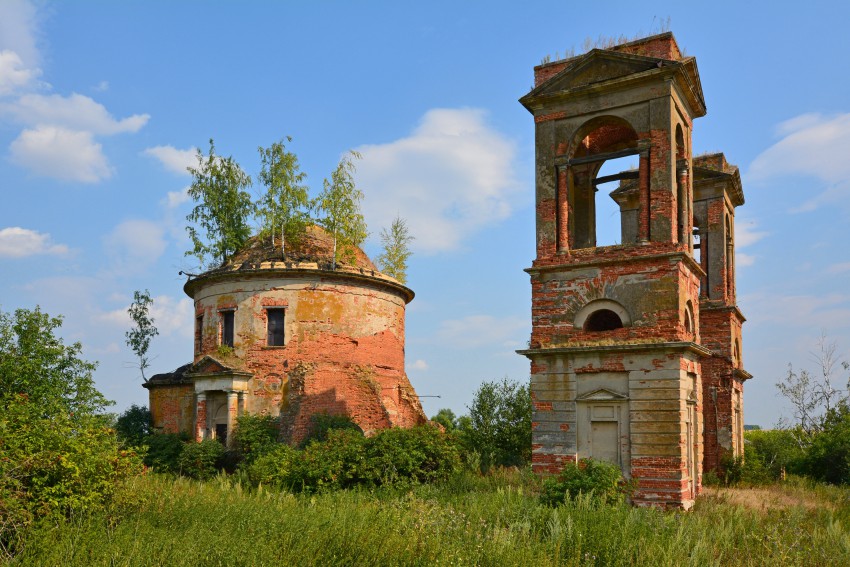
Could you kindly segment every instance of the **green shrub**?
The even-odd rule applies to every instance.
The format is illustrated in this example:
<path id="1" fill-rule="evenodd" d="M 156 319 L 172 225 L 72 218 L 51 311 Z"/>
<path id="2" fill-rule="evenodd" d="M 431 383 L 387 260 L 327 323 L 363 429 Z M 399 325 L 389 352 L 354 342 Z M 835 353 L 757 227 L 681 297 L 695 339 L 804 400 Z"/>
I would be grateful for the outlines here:
<path id="1" fill-rule="evenodd" d="M 135 451 L 123 449 L 104 416 L 76 415 L 62 412 L 45 416 L 43 404 L 31 402 L 25 395 L 0 399 L 0 549 L 14 547 L 19 530 L 35 518 L 49 515 L 100 510 L 110 506 L 124 479 L 140 474 L 143 468 L 141 458 Z"/>
<path id="2" fill-rule="evenodd" d="M 189 443 L 184 446 L 178 460 L 181 474 L 199 480 L 207 480 L 215 476 L 221 465 L 225 452 L 224 446 L 219 442 L 213 439 L 207 439 L 198 443 Z"/>
<path id="3" fill-rule="evenodd" d="M 799 441 L 803 435 L 801 431 L 784 429 L 774 430 L 755 430 L 745 431 L 745 452 L 746 460 L 758 459 L 767 471 L 773 480 L 779 479 L 784 471 L 788 473 L 800 474 L 804 472 L 806 450 Z"/>
<path id="4" fill-rule="evenodd" d="M 272 449 L 257 456 L 252 461 L 240 464 L 240 471 L 246 475 L 248 481 L 254 486 L 262 485 L 285 489 L 292 489 L 300 469 L 301 452 L 285 444 L 277 444 Z"/>
<path id="5" fill-rule="evenodd" d="M 822 430 L 814 436 L 804 460 L 805 472 L 815 479 L 833 484 L 850 484 L 850 408 L 845 402 L 828 411 L 823 421 Z"/>
<path id="6" fill-rule="evenodd" d="M 364 481 L 378 485 L 393 485 L 431 482 L 445 479 L 460 468 L 460 452 L 455 438 L 442 433 L 436 428 L 428 425 L 408 429 L 394 428 L 381 431 L 372 438 L 367 439 L 366 448 L 366 460 L 363 472 Z"/>
<path id="7" fill-rule="evenodd" d="M 238 417 L 236 426 L 233 433 L 233 444 L 239 461 L 250 463 L 258 457 L 274 449 L 278 444 L 277 440 L 279 433 L 279 423 L 277 418 L 266 415 L 244 414 Z"/>
<path id="8" fill-rule="evenodd" d="M 531 457 L 531 403 L 529 387 L 504 378 L 501 382 L 484 382 L 474 395 L 468 420 L 458 419 L 458 426 L 463 432 L 463 437 L 468 450 L 474 450 L 479 453 L 483 471 L 495 466 L 522 466 L 528 463 Z"/>
<path id="9" fill-rule="evenodd" d="M 366 456 L 366 439 L 360 432 L 350 429 L 329 429 L 326 441 L 313 441 L 303 450 L 301 457 L 293 471 L 291 484 L 294 490 L 317 491 L 348 488 L 363 481 L 364 467 Z"/>
<path id="10" fill-rule="evenodd" d="M 299 446 L 303 448 L 307 447 L 311 442 L 316 441 L 322 442 L 327 440 L 329 432 L 333 430 L 351 430 L 363 434 L 363 430 L 346 415 L 333 415 L 325 413 L 313 414 L 310 419 L 310 427 L 307 435 L 302 441 Z"/>
<path id="11" fill-rule="evenodd" d="M 556 506 L 565 502 L 567 498 L 574 499 L 580 494 L 589 495 L 605 503 L 611 504 L 623 501 L 625 492 L 622 485 L 623 481 L 620 468 L 614 464 L 590 459 L 583 459 L 576 463 L 572 462 L 566 464 L 560 474 L 555 477 L 544 480 L 541 500 L 544 504 Z"/>
<path id="12" fill-rule="evenodd" d="M 150 436 L 145 439 L 145 444 L 147 450 L 144 456 L 144 464 L 152 468 L 158 472 L 178 474 L 180 470 L 180 458 L 187 440 L 184 436 L 169 433 L 167 434 L 155 434 Z"/>
<path id="13" fill-rule="evenodd" d="M 150 411 L 147 407 L 133 404 L 118 417 L 115 423 L 115 430 L 120 440 L 124 442 L 126 446 L 141 446 L 152 433 L 152 419 Z"/>

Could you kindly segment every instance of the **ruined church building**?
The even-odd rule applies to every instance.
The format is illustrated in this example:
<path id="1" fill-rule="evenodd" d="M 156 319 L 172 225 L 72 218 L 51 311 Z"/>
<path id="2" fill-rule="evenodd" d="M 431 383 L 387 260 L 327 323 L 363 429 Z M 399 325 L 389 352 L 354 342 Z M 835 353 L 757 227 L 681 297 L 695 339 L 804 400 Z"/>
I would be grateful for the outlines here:
<path id="1" fill-rule="evenodd" d="M 533 469 L 539 473 L 559 471 L 566 462 L 589 457 L 616 463 L 635 484 L 635 504 L 689 508 L 701 490 L 702 471 L 716 469 L 725 457 L 743 455 L 743 383 L 752 376 L 742 368 L 741 331 L 744 318 L 735 301 L 734 210 L 744 202 L 739 172 L 721 153 L 692 157 L 692 121 L 707 114 L 695 57 L 683 55 L 670 32 L 535 67 L 534 88 L 519 101 L 534 115 L 536 159 L 536 258 L 529 269 L 532 291 L 532 332 L 528 349 L 519 351 L 531 360 Z M 620 208 L 621 244 L 597 247 L 597 187 L 611 181 L 620 181 L 610 196 Z M 599 176 L 604 161 L 637 155 L 640 167 L 613 175 Z"/>

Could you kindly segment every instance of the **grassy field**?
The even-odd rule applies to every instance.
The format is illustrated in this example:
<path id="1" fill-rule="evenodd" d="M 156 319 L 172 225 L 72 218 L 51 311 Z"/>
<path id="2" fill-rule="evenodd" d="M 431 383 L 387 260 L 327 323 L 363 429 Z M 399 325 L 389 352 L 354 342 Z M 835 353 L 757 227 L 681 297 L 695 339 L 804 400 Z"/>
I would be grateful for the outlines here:
<path id="1" fill-rule="evenodd" d="M 850 565 L 850 490 L 831 487 L 776 486 L 757 490 L 710 490 L 690 513 L 636 509 L 625 505 L 603 506 L 586 497 L 552 508 L 538 504 L 536 479 L 522 472 L 504 472 L 487 478 L 463 474 L 442 485 L 421 485 L 405 491 L 343 491 L 311 496 L 247 489 L 225 477 L 204 483 L 153 475 L 137 479 L 127 492 L 126 500 L 112 517 L 100 516 L 42 523 L 28 532 L 25 550 L 11 564 L 24 565 L 466 565 Z"/>

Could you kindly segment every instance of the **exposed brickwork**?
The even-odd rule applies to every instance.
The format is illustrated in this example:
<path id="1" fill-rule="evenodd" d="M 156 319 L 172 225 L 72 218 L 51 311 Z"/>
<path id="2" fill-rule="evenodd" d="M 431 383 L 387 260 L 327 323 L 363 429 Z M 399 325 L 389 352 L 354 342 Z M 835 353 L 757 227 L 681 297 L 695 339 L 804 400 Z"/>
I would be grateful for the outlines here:
<path id="1" fill-rule="evenodd" d="M 743 319 L 734 304 L 733 208 L 744 201 L 738 184 L 719 186 L 708 170 L 717 170 L 728 176 L 738 175 L 721 154 L 693 161 L 690 154 L 692 120 L 704 114 L 700 93 L 675 90 L 662 63 L 649 70 L 646 61 L 617 54 L 637 55 L 671 61 L 676 73 L 687 73 L 674 37 L 669 33 L 611 48 L 608 54 L 583 56 L 534 68 L 536 89 L 520 101 L 536 116 L 537 254 L 529 271 L 532 290 L 532 331 L 529 350 L 520 351 L 531 359 L 533 469 L 540 473 L 555 473 L 567 462 L 591 456 L 617 463 L 636 484 L 635 504 L 689 508 L 700 491 L 704 467 L 715 467 L 722 448 L 738 452 L 740 445 L 742 383 L 749 376 L 741 369 L 740 332 Z M 622 245 L 596 247 L 595 180 L 602 162 L 624 152 L 639 156 L 638 171 L 625 176 L 612 196 L 621 207 Z M 571 85 L 586 85 L 603 80 L 608 87 L 595 89 L 592 103 Z M 696 259 L 691 235 L 694 225 L 700 230 L 702 255 Z M 629 82 L 629 73 L 640 73 L 643 82 Z M 677 84 L 698 89 L 688 77 Z M 705 178 L 712 178 L 712 190 L 703 188 Z"/>
<path id="2" fill-rule="evenodd" d="M 206 391 L 207 399 L 194 412 L 198 430 L 212 433 L 225 422 L 230 429 L 239 411 L 280 416 L 283 439 L 299 442 L 308 431 L 311 416 L 318 413 L 350 416 L 366 433 L 391 426 L 407 427 L 426 422 L 421 406 L 404 370 L 405 305 L 412 297 L 411 291 L 377 272 L 360 258 L 358 267 L 341 266 L 335 270 L 320 269 L 321 262 L 269 261 L 257 257 L 235 264 L 235 269 L 210 272 L 186 284 L 186 291 L 195 301 L 195 314 L 203 316 L 202 348 L 194 356 L 194 365 L 186 374 L 197 392 Z M 151 390 L 151 403 L 162 423 L 174 423 L 170 407 L 163 400 L 177 396 L 176 389 L 162 386 Z M 284 345 L 268 345 L 269 309 L 284 309 Z M 221 311 L 230 309 L 234 314 L 234 348 L 230 350 L 220 348 Z M 191 395 L 191 386 L 181 386 L 182 396 Z M 184 432 L 192 429 L 184 421 L 178 424 Z M 314 250 L 318 245 L 314 234 L 310 241 Z M 237 393 L 241 401 L 235 405 Z"/>

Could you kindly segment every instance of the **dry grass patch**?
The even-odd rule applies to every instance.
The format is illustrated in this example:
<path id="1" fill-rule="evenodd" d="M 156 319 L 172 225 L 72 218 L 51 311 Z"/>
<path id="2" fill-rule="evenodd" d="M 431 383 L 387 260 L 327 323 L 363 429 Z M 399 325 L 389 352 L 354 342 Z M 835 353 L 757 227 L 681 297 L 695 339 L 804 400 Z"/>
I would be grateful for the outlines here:
<path id="1" fill-rule="evenodd" d="M 827 509 L 833 512 L 836 508 L 834 503 L 819 496 L 811 491 L 791 486 L 773 485 L 766 487 L 756 487 L 742 488 L 736 487 L 709 487 L 704 489 L 704 497 L 716 499 L 724 503 L 739 506 L 747 509 L 766 512 L 773 510 L 783 510 L 798 507 L 810 511 Z"/>

